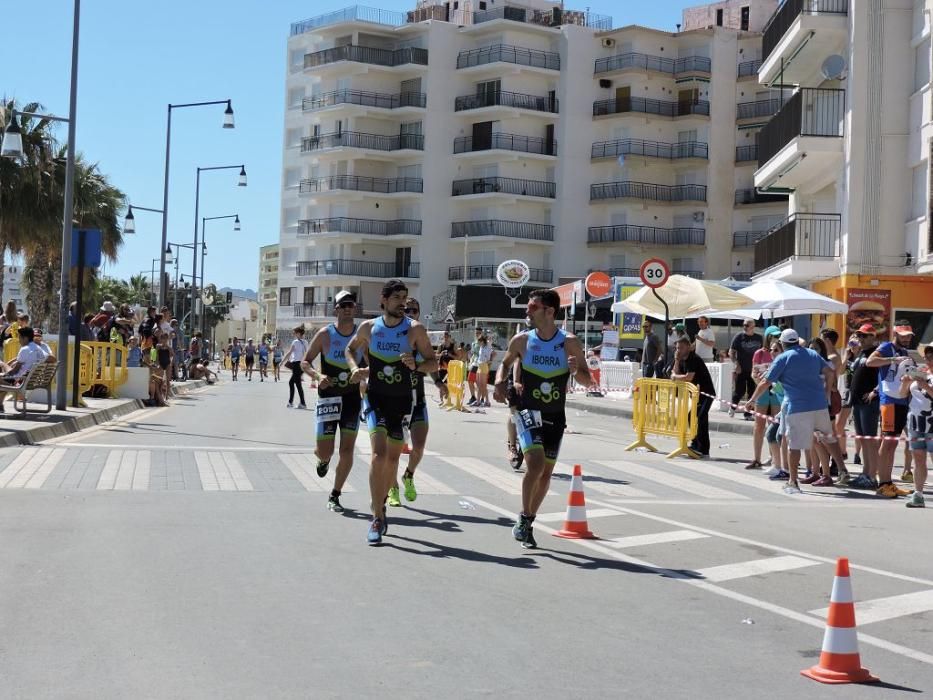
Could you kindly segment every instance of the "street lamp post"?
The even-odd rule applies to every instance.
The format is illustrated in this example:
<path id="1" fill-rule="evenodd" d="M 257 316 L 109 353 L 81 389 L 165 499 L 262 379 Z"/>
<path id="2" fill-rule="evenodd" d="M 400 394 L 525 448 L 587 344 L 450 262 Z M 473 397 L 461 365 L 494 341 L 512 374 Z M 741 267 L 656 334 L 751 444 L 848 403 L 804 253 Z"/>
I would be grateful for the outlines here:
<path id="1" fill-rule="evenodd" d="M 172 264 L 174 260 L 175 272 L 175 286 L 173 312 L 173 317 L 178 319 L 178 307 L 177 303 L 179 274 L 179 267 L 180 249 L 190 249 L 195 256 L 194 244 L 177 243 L 168 242 L 165 253 L 166 264 Z M 173 257 L 172 251 L 173 246 L 176 250 Z M 181 275 L 183 280 L 185 275 Z"/>
<path id="2" fill-rule="evenodd" d="M 171 130 L 172 110 L 175 109 L 225 104 L 223 129 L 234 128 L 234 115 L 231 100 L 221 100 L 180 104 L 167 104 L 167 121 L 164 178 L 163 209 L 164 215 L 160 250 L 164 250 L 167 243 L 167 222 L 169 206 L 169 181 L 170 159 Z M 160 292 L 159 306 L 164 305 L 164 292 Z M 164 261 L 160 268 L 160 277 L 165 275 Z"/>
<path id="3" fill-rule="evenodd" d="M 198 237 L 199 195 L 200 178 L 201 172 L 236 169 L 240 170 L 238 181 L 238 186 L 243 187 L 247 186 L 247 178 L 244 164 L 238 165 L 203 167 L 198 167 L 196 175 L 196 197 L 194 227 L 194 249 L 197 250 Z M 191 301 L 192 315 L 192 321 L 191 325 L 192 329 L 196 327 L 196 316 L 194 312 L 195 304 L 195 298 L 194 287 L 192 287 Z M 193 282 L 197 280 L 197 269 L 198 257 L 196 253 L 193 256 L 193 263 L 192 278 Z"/>
<path id="4" fill-rule="evenodd" d="M 241 230 L 241 225 L 238 214 L 229 215 L 210 217 L 202 217 L 201 228 L 201 239 L 202 243 L 201 258 L 201 287 L 204 288 L 205 282 L 205 271 L 204 257 L 206 254 L 206 221 L 234 218 L 233 230 L 237 232 Z M 206 313 L 202 313 L 201 318 L 201 328 L 202 334 L 206 334 L 206 328 L 205 324 L 206 318 Z"/>

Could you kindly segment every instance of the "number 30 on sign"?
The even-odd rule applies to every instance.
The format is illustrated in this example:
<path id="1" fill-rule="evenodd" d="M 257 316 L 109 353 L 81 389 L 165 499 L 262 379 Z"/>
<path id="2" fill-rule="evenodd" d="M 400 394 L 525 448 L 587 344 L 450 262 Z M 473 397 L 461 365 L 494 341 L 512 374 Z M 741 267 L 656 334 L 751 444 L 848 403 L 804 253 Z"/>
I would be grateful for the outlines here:
<path id="1" fill-rule="evenodd" d="M 651 258 L 642 263 L 639 274 L 641 280 L 647 287 L 656 288 L 663 286 L 670 276 L 670 271 L 665 261 L 657 258 Z"/>

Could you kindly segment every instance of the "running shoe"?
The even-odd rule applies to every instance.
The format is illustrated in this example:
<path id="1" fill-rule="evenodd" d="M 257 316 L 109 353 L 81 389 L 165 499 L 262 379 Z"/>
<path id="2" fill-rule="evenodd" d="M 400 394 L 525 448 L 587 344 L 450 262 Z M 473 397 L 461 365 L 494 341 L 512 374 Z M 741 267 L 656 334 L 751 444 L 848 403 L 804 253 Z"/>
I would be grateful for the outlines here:
<path id="1" fill-rule="evenodd" d="M 787 481 L 791 475 L 786 471 L 782 469 L 775 474 L 769 477 L 770 480 L 775 481 Z"/>
<path id="2" fill-rule="evenodd" d="M 757 460 L 753 460 L 753 461 L 746 465 L 745 468 L 747 470 L 758 470 L 762 468 L 762 464 Z"/>
<path id="3" fill-rule="evenodd" d="M 784 494 L 792 495 L 801 494 L 802 492 L 797 483 L 788 483 L 783 489 Z"/>
<path id="4" fill-rule="evenodd" d="M 849 472 L 844 469 L 840 474 L 836 482 L 836 486 L 844 486 L 848 485 L 851 479 L 851 476 Z"/>
<path id="5" fill-rule="evenodd" d="M 523 542 L 531 526 L 524 514 L 520 514 L 518 519 L 512 530 L 513 537 L 518 541 Z"/>
<path id="6" fill-rule="evenodd" d="M 300 403 L 297 408 L 300 409 L 306 410 L 307 409 L 307 405 L 304 403 Z"/>
<path id="7" fill-rule="evenodd" d="M 400 507 L 401 503 L 399 493 L 399 488 L 394 486 L 389 489 L 388 498 L 388 505 L 394 507 Z"/>
<path id="8" fill-rule="evenodd" d="M 405 499 L 410 502 L 414 502 L 417 497 L 417 492 L 414 484 L 413 475 L 406 471 L 402 478 L 403 483 Z"/>
<path id="9" fill-rule="evenodd" d="M 815 487 L 831 487 L 836 485 L 831 476 L 823 476 L 818 479 L 814 481 L 812 485 Z"/>
<path id="10" fill-rule="evenodd" d="M 287 408 L 292 408 L 294 407 L 292 402 L 288 402 L 286 405 Z M 234 380 L 235 382 L 235 379 Z"/>
<path id="11" fill-rule="evenodd" d="M 923 494 L 919 492 L 914 491 L 911 495 L 906 502 L 906 507 L 911 508 L 925 508 L 925 502 Z"/>
<path id="12" fill-rule="evenodd" d="M 319 460 L 316 470 L 317 475 L 322 478 L 325 477 L 328 472 L 329 468 L 329 462 L 325 461 Z"/>
<path id="13" fill-rule="evenodd" d="M 333 494 L 328 498 L 327 508 L 331 511 L 337 513 L 343 513 L 344 509 L 339 500 L 339 496 Z"/>
<path id="14" fill-rule="evenodd" d="M 533 534 L 533 527 L 529 525 L 526 530 L 525 535 L 521 543 L 522 548 L 529 549 L 533 549 L 537 548 L 537 544 Z"/>
<path id="15" fill-rule="evenodd" d="M 384 504 L 382 515 L 381 523 L 382 523 L 381 529 L 381 533 L 384 537 L 387 533 L 388 529 L 388 525 L 387 510 Z"/>
<path id="16" fill-rule="evenodd" d="M 899 490 L 893 483 L 889 482 L 880 485 L 876 490 L 876 494 L 884 498 L 888 498 L 892 499 L 896 498 L 900 495 Z"/>
<path id="17" fill-rule="evenodd" d="M 509 463 L 512 468 L 517 471 L 521 468 L 523 461 L 523 453 L 519 450 L 515 444 L 508 444 Z"/>
<path id="18" fill-rule="evenodd" d="M 870 477 L 863 473 L 848 482 L 848 487 L 854 489 L 861 489 L 870 490 L 877 489 L 878 487 L 877 483 Z"/>
<path id="19" fill-rule="evenodd" d="M 911 470 L 905 469 L 902 473 L 901 480 L 906 483 L 913 483 L 914 480 L 913 475 Z"/>
<path id="20" fill-rule="evenodd" d="M 763 474 L 765 475 L 763 476 L 771 477 L 777 474 L 782 471 L 779 467 L 773 467 Z"/>
<path id="21" fill-rule="evenodd" d="M 467 403 L 468 406 L 473 406 L 477 404 L 477 400 L 475 397 L 471 397 L 471 398 Z"/>
<path id="22" fill-rule="evenodd" d="M 374 545 L 378 545 L 382 543 L 382 523 L 380 519 L 374 518 L 371 523 L 367 536 L 367 541 L 370 546 Z"/>

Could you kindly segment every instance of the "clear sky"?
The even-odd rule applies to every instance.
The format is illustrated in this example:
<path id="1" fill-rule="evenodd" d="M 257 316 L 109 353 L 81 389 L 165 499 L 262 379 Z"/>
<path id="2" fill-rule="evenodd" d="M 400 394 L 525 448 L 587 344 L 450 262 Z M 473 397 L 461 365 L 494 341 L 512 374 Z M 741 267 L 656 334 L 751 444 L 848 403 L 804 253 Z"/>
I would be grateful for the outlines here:
<path id="1" fill-rule="evenodd" d="M 207 280 L 220 287 L 257 288 L 258 247 L 278 240 L 286 46 L 290 23 L 354 4 L 337 0 L 201 0 L 146 2 L 138 0 L 85 0 L 82 4 L 76 146 L 128 195 L 130 203 L 152 208 L 162 207 L 166 104 L 232 99 L 236 118 L 236 129 L 221 129 L 223 106 L 174 110 L 169 215 L 169 241 L 191 243 L 194 233 L 195 168 L 246 163 L 249 187 L 236 187 L 237 171 L 202 173 L 200 214 L 207 217 L 239 213 L 243 229 L 235 234 L 229 221 L 207 222 Z M 67 115 L 73 0 L 3 3 L 4 38 L 0 43 L 0 95 L 23 102 L 38 101 L 52 114 Z M 581 0 L 577 5 L 568 0 L 565 7 L 614 16 L 614 26 L 637 24 L 673 30 L 684 6 L 700 4 L 689 0 Z M 122 278 L 150 269 L 160 249 L 161 220 L 158 214 L 137 213 L 135 235 L 128 237 L 117 262 L 103 272 Z M 415 0 L 362 3 L 390 10 L 410 10 Z M 191 274 L 191 251 L 182 251 L 181 272 Z M 63 124 L 57 135 L 64 142 L 68 136 Z"/>

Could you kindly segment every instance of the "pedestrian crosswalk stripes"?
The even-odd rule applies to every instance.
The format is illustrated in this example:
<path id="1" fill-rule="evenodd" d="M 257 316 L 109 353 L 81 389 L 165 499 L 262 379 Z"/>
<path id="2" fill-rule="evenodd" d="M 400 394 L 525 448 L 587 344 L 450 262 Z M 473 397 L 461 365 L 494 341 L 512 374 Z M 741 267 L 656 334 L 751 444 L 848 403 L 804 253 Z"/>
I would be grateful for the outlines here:
<path id="1" fill-rule="evenodd" d="M 30 447 L 24 449 L 0 474 L 0 488 L 16 489 L 20 488 L 33 489 L 40 489 L 59 462 L 64 457 L 66 450 L 62 448 L 36 448 Z"/>
<path id="2" fill-rule="evenodd" d="M 440 457 L 440 460 L 470 475 L 496 487 L 511 495 L 521 495 L 521 479 L 512 474 L 508 474 L 505 470 L 473 457 Z M 554 491 L 549 491 L 547 495 L 553 495 Z"/>
<path id="3" fill-rule="evenodd" d="M 869 624 L 908 615 L 923 613 L 933 610 L 933 590 L 925 590 L 905 594 L 856 602 L 856 620 L 859 625 Z M 825 620 L 828 612 L 828 607 L 809 611 L 813 615 Z"/>
<path id="4" fill-rule="evenodd" d="M 604 461 L 600 460 L 597 464 L 637 477 L 641 479 L 658 483 L 668 488 L 672 488 L 705 498 L 735 500 L 747 499 L 745 495 L 711 486 L 703 482 L 678 476 L 669 472 L 623 460 Z"/>
<path id="5" fill-rule="evenodd" d="M 234 454 L 230 452 L 199 452 L 194 452 L 194 456 L 202 486 L 205 491 L 252 491 L 253 488 L 245 472 Z"/>
<path id="6" fill-rule="evenodd" d="M 820 562 L 811 559 L 790 555 L 774 557 L 712 567 L 697 570 L 694 572 L 708 582 L 720 582 L 764 574 L 791 570 L 818 565 Z"/>
<path id="7" fill-rule="evenodd" d="M 150 478 L 151 458 L 151 452 L 147 450 L 113 450 L 108 455 L 96 486 L 97 490 L 148 490 Z"/>
<path id="8" fill-rule="evenodd" d="M 317 476 L 316 469 L 318 461 L 315 455 L 288 453 L 279 455 L 280 460 L 308 491 L 319 492 L 330 492 L 334 487 L 334 483 L 336 463 L 336 455 L 332 461 L 328 472 L 323 478 Z M 342 487 L 342 492 L 352 492 L 356 490 L 349 481 Z"/>
<path id="9" fill-rule="evenodd" d="M 586 510 L 586 515 L 588 519 L 617 516 L 621 515 L 618 510 L 605 508 L 592 508 Z M 566 516 L 566 511 L 551 513 L 539 513 L 536 517 L 536 522 L 561 522 L 565 520 Z"/>
<path id="10" fill-rule="evenodd" d="M 457 493 L 455 489 L 438 480 L 429 474 L 425 473 L 423 469 L 419 468 L 416 472 L 415 477 L 415 481 L 418 493 L 429 495 L 453 495 Z"/>
<path id="11" fill-rule="evenodd" d="M 662 544 L 702 539 L 709 537 L 708 535 L 691 530 L 675 530 L 643 535 L 636 535 L 616 538 L 607 542 L 607 545 L 618 548 L 627 548 L 658 544 Z"/>
<path id="12" fill-rule="evenodd" d="M 596 479 L 593 474 L 584 471 L 583 478 L 585 491 L 594 491 L 613 498 L 627 498 L 650 499 L 656 498 L 655 494 L 636 488 L 627 483 L 609 483 Z M 559 461 L 555 466 L 555 473 L 570 475 L 573 471 L 570 465 Z"/>

